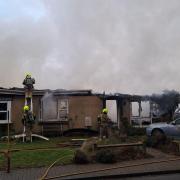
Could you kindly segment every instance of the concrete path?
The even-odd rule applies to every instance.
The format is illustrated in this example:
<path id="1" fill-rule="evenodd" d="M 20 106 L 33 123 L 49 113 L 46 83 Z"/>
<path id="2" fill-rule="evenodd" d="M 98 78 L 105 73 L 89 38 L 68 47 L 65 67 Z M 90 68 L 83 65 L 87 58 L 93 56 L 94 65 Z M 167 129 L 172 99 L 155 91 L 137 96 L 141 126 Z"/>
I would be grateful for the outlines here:
<path id="1" fill-rule="evenodd" d="M 164 160 L 174 158 L 177 156 L 169 155 L 168 155 L 157 150 L 151 149 L 147 149 L 148 153 L 149 153 L 155 157 L 155 158 L 146 159 L 140 160 L 133 160 L 109 165 L 105 164 L 97 164 L 77 165 L 69 165 L 53 167 L 50 171 L 48 175 L 48 177 L 57 176 L 68 173 L 86 171 L 98 169 L 107 168 L 115 166 L 126 165 L 130 165 L 140 163 L 151 162 L 155 160 Z M 71 178 L 77 178 L 95 176 L 95 175 L 99 176 L 103 175 L 126 174 L 143 172 L 154 171 L 159 171 L 164 170 L 162 171 L 171 170 L 180 170 L 180 160 L 176 161 L 166 163 L 154 164 L 144 165 L 133 167 L 121 168 L 102 172 L 86 174 L 87 175 L 81 175 L 70 177 Z M 5 172 L 0 172 L 0 180 L 36 180 L 40 177 L 42 176 L 46 169 L 47 168 L 32 168 L 30 169 L 22 169 L 12 170 L 10 174 L 6 174 Z"/>

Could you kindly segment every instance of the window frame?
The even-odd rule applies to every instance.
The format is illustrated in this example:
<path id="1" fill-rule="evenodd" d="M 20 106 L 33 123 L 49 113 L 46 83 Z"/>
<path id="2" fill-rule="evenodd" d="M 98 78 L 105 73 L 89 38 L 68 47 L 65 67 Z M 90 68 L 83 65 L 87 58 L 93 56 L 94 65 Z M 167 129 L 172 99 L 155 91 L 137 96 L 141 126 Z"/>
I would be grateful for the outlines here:
<path id="1" fill-rule="evenodd" d="M 6 111 L 2 110 L 4 111 L 0 110 L 0 112 L 5 113 L 7 113 L 7 119 L 3 120 L 0 120 L 0 124 L 7 124 L 8 122 L 11 123 L 11 101 L 0 101 L 0 103 L 7 103 L 7 110 Z"/>

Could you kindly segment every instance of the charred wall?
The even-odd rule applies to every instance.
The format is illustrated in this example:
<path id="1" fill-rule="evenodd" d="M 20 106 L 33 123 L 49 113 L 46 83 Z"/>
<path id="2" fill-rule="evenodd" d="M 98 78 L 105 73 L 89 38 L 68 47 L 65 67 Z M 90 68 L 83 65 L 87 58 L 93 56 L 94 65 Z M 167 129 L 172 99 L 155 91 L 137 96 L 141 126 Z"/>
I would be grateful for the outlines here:
<path id="1" fill-rule="evenodd" d="M 58 104 L 58 100 L 61 99 L 67 99 L 68 101 L 68 110 L 69 108 L 68 115 L 68 122 L 64 123 L 62 123 L 63 131 L 68 129 L 71 128 L 85 128 L 85 120 L 87 117 L 91 119 L 92 124 L 92 128 L 95 129 L 97 128 L 97 119 L 98 113 L 99 115 L 102 109 L 103 105 L 103 104 L 102 100 L 97 96 L 93 96 L 89 95 L 91 96 L 56 96 L 52 98 L 57 101 L 57 106 Z M 23 126 L 21 121 L 23 114 L 23 108 L 25 101 L 24 96 L 12 96 L 10 97 L 11 103 L 11 129 L 17 134 L 22 133 L 23 129 Z M 36 116 L 36 122 L 33 129 L 33 133 L 40 133 L 41 135 L 43 122 L 38 120 L 44 120 L 40 118 L 41 101 L 43 97 L 41 96 L 34 96 L 33 99 L 33 111 Z M 59 121 L 58 117 L 55 119 L 57 124 L 58 120 Z M 57 107 L 53 107 L 57 109 L 59 108 Z M 48 123 L 48 119 L 44 119 L 47 121 Z M 49 111 L 48 108 L 47 111 Z"/>
<path id="2" fill-rule="evenodd" d="M 76 96 L 72 97 L 69 97 L 69 116 L 72 120 L 71 128 L 84 128 L 85 126 L 85 119 L 86 117 L 90 117 L 92 121 L 92 128 L 96 129 L 97 127 L 97 118 L 98 114 L 100 114 L 103 107 L 103 102 L 99 97 L 95 96 Z"/>

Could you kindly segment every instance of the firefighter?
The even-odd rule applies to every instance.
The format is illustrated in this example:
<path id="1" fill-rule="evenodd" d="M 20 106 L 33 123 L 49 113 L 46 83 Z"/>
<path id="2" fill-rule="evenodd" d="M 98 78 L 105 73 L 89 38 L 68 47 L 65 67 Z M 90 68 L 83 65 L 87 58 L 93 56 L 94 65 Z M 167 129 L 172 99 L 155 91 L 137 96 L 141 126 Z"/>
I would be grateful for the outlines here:
<path id="1" fill-rule="evenodd" d="M 27 100 L 28 98 L 28 101 L 30 101 L 32 97 L 32 91 L 34 87 L 35 81 L 35 79 L 30 76 L 32 75 L 28 73 L 27 72 L 26 77 L 23 82 L 23 83 L 25 90 L 25 96 Z"/>
<path id="2" fill-rule="evenodd" d="M 22 118 L 22 122 L 24 126 L 24 131 L 27 143 L 29 140 L 29 142 L 33 139 L 31 138 L 32 132 L 31 133 L 33 126 L 35 122 L 35 118 L 36 118 L 34 114 L 30 110 L 29 106 L 25 105 L 23 109 L 24 111 L 23 117 Z"/>
<path id="3" fill-rule="evenodd" d="M 110 127 L 111 121 L 109 117 L 108 116 L 108 110 L 109 109 L 105 108 L 101 111 L 103 112 L 98 116 L 97 121 L 98 119 L 98 123 L 100 134 L 100 139 L 104 138 L 108 138 L 110 135 Z"/>
<path id="4" fill-rule="evenodd" d="M 29 106 L 25 105 L 23 109 L 24 111 L 23 117 L 22 120 L 23 125 L 30 127 L 31 130 L 34 123 L 35 123 L 35 119 L 36 117 L 35 116 L 30 110 Z"/>
<path id="5" fill-rule="evenodd" d="M 35 79 L 30 76 L 32 75 L 28 73 L 27 72 L 26 77 L 23 82 L 23 84 L 25 87 L 25 89 L 31 90 L 35 87 L 33 86 L 35 83 Z"/>

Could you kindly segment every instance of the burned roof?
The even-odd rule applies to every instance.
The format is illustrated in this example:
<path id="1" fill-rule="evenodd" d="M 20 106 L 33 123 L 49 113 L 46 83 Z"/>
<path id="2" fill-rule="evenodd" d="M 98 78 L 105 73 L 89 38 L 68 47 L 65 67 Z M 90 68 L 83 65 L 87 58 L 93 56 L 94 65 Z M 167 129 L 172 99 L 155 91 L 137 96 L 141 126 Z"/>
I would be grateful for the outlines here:
<path id="1" fill-rule="evenodd" d="M 55 90 L 45 89 L 41 90 L 35 89 L 33 91 L 33 95 L 36 96 L 43 96 L 46 92 L 53 93 L 55 95 L 92 95 L 92 90 L 71 90 L 59 89 Z M 25 89 L 23 88 L 18 88 L 14 87 L 12 88 L 8 88 L 10 89 L 4 88 L 0 88 L 0 95 L 11 95 L 24 96 L 25 92 Z"/>
<path id="2" fill-rule="evenodd" d="M 108 100 L 120 100 L 124 99 L 128 100 L 132 102 L 144 101 L 149 100 L 145 97 L 147 96 L 135 95 L 126 94 L 118 93 L 111 93 L 107 94 L 103 93 L 104 94 L 95 94 L 97 95 L 103 99 Z"/>
<path id="3" fill-rule="evenodd" d="M 45 93 L 53 93 L 54 96 L 98 96 L 103 99 L 108 100 L 115 100 L 126 99 L 132 102 L 134 101 L 138 102 L 139 101 L 144 101 L 147 99 L 146 96 L 135 95 L 116 93 L 111 93 L 107 94 L 103 93 L 92 93 L 92 90 L 72 90 L 58 89 L 54 90 L 46 89 L 41 90 L 37 89 L 34 89 L 33 92 L 33 96 L 44 96 Z M 24 96 L 25 94 L 25 90 L 24 88 L 20 88 L 16 87 L 10 88 L 9 89 L 0 87 L 0 96 Z"/>

